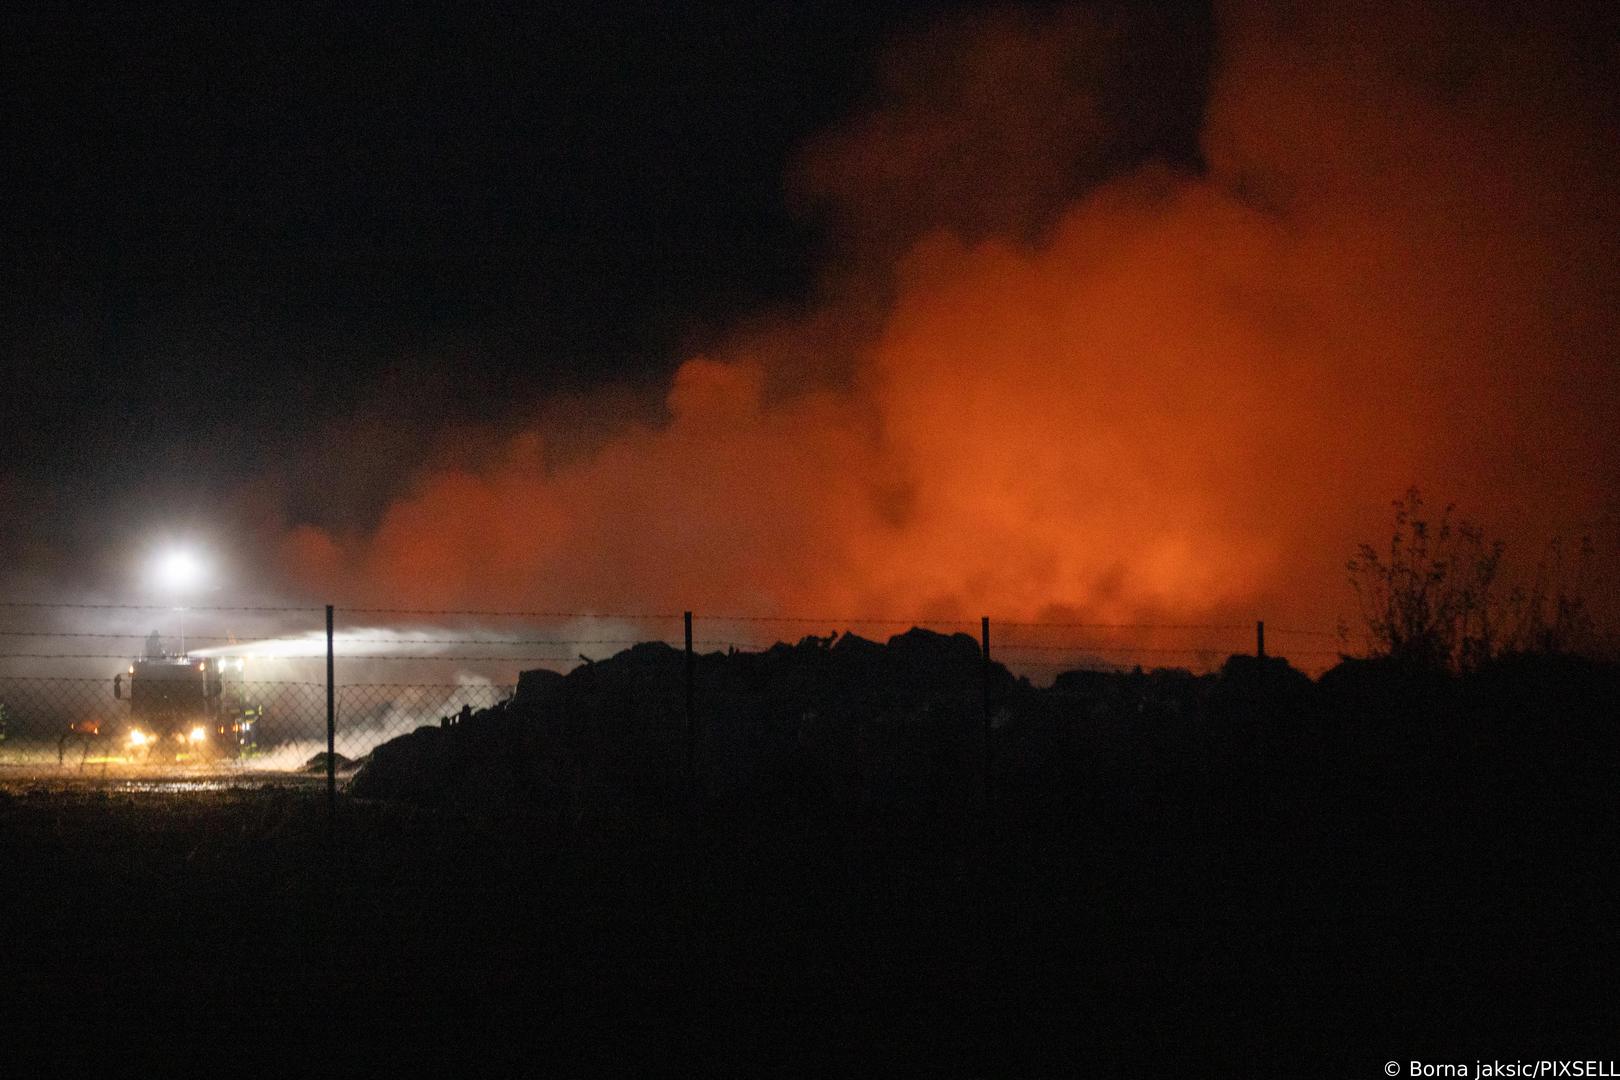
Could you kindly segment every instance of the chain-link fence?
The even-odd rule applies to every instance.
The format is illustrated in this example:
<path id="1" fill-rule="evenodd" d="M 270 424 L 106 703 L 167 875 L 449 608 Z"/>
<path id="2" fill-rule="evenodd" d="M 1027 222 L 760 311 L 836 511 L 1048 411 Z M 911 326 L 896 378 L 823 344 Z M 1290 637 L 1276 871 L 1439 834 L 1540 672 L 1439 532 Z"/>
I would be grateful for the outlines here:
<path id="1" fill-rule="evenodd" d="M 352 760 L 360 759 L 380 743 L 424 725 L 450 725 L 478 711 L 492 707 L 511 696 L 514 687 L 491 684 L 455 685 L 412 684 L 359 684 L 340 687 L 337 691 L 335 745 L 337 753 Z M 324 741 L 324 721 L 321 737 Z"/>
<path id="2" fill-rule="evenodd" d="M 231 685 L 222 706 L 176 714 L 172 720 L 143 715 L 118 696 L 111 679 L 0 676 L 0 765 L 86 769 L 146 768 L 322 770 L 327 741 L 327 687 L 321 683 L 247 682 Z M 360 760 L 380 743 L 424 725 L 440 726 L 497 704 L 511 695 L 512 686 L 485 684 L 363 684 L 335 688 L 335 745 L 340 764 Z"/>
<path id="3" fill-rule="evenodd" d="M 0 602 L 0 768 L 246 770 L 326 771 L 329 692 L 336 769 L 346 772 L 382 743 L 422 726 L 448 726 L 512 697 L 521 672 L 542 669 L 562 674 L 648 643 L 662 643 L 692 655 L 765 653 L 779 642 L 823 642 L 851 634 L 881 642 L 916 626 L 967 638 L 1014 674 L 1047 683 L 1064 671 L 1151 668 L 1212 671 L 1231 653 L 1266 651 L 1265 630 L 1257 624 L 1146 624 L 720 615 L 435 610 L 339 609 L 330 638 L 320 609 L 268 607 L 171 608 Z M 1333 631 L 1272 628 L 1272 648 L 1306 670 L 1326 667 L 1339 650 L 1325 648 Z"/>

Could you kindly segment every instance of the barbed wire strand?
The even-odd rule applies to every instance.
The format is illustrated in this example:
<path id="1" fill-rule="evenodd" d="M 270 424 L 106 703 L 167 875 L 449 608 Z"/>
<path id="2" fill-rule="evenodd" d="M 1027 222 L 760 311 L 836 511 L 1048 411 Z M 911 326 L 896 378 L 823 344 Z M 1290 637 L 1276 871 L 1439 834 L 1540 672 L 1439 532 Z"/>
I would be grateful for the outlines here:
<path id="1" fill-rule="evenodd" d="M 486 609 L 336 607 L 344 615 L 397 615 L 417 617 L 438 616 L 541 619 L 546 620 L 599 619 L 634 621 L 679 621 L 686 613 L 576 612 Z M 977 626 L 980 620 L 971 618 L 775 615 L 755 615 L 693 612 L 694 621 L 776 624 L 834 625 Z M 1006 628 L 1056 629 L 1252 631 L 1254 623 L 1172 623 L 1002 619 L 991 616 L 991 625 Z M 143 605 L 0 601 L 2 609 L 32 609 L 230 612 L 320 613 L 323 608 L 261 605 Z M 1338 631 L 1267 626 L 1271 633 L 1329 637 L 1338 637 Z"/>
<path id="2" fill-rule="evenodd" d="M 498 639 L 486 638 L 460 639 L 438 638 L 339 638 L 345 642 L 359 644 L 419 644 L 516 646 L 539 645 L 613 645 L 664 644 L 678 647 L 683 643 L 674 640 L 649 638 L 631 639 L 572 639 L 558 638 L 536 639 Z M 739 644 L 735 642 L 705 639 L 701 641 L 694 640 L 694 644 Z"/>
<path id="3" fill-rule="evenodd" d="M 1223 645 L 1192 645 L 1176 647 L 1159 647 L 1092 645 L 1067 645 L 1063 646 L 1011 646 L 991 647 L 992 660 L 1007 654 L 1063 652 L 1081 657 L 1096 653 L 1195 654 L 1231 652 Z M 338 652 L 333 659 L 346 661 L 391 662 L 415 661 L 428 662 L 506 662 L 511 663 L 572 661 L 582 659 L 578 656 L 516 656 L 505 654 L 479 655 L 447 654 L 349 654 Z M 122 654 L 47 653 L 0 653 L 0 659 L 55 660 L 115 660 L 127 663 L 133 659 Z M 325 660 L 327 653 L 318 653 L 273 655 L 252 658 L 260 662 L 276 660 L 293 661 Z M 1338 650 L 1306 650 L 1290 649 L 1276 652 L 1278 657 L 1342 655 Z M 757 649 L 761 654 L 771 647 L 738 642 L 706 642 L 741 649 Z M 670 643 L 657 642 L 677 651 L 679 647 Z M 589 662 L 599 662 L 608 658 L 589 658 Z"/>
<path id="4" fill-rule="evenodd" d="M 991 618 L 991 627 L 1019 628 L 1086 629 L 1121 630 L 1170 630 L 1183 631 L 1190 630 L 1220 632 L 1252 632 L 1255 624 L 1151 623 L 1125 623 L 1050 621 L 998 620 Z"/>
<path id="5" fill-rule="evenodd" d="M 551 620 L 578 619 L 619 619 L 630 621 L 682 620 L 685 613 L 625 613 L 579 612 L 515 611 L 464 609 L 407 609 L 348 607 L 339 607 L 335 610 L 342 615 L 367 614 L 386 614 L 418 617 L 433 616 L 546 619 Z"/>
<path id="6" fill-rule="evenodd" d="M 52 684 L 67 683 L 93 684 L 99 687 L 108 685 L 108 680 L 104 677 L 42 676 L 0 674 L 0 682 L 13 683 L 39 682 Z M 320 682 L 289 680 L 244 680 L 239 684 L 231 684 L 253 687 L 309 687 L 324 690 L 326 683 Z"/>
<path id="7" fill-rule="evenodd" d="M 555 638 L 533 639 L 467 638 L 372 638 L 339 637 L 339 641 L 346 644 L 401 644 L 517 646 L 583 646 L 610 645 L 631 646 L 654 643 L 680 647 L 684 642 L 671 639 L 638 638 L 634 639 L 577 639 Z M 105 634 L 41 631 L 0 631 L 0 637 L 17 637 L 118 640 L 144 640 L 148 635 L 134 634 Z M 290 639 L 286 637 L 232 640 L 228 637 L 187 635 L 188 640 L 220 642 L 235 648 L 250 649 Z M 725 639 L 694 639 L 694 645 L 742 646 L 756 644 Z M 209 651 L 223 651 L 211 647 Z"/>
<path id="8" fill-rule="evenodd" d="M 118 634 L 58 631 L 8 631 L 0 631 L 0 637 L 30 637 L 120 640 L 143 640 L 149 636 L 144 634 Z M 213 641 L 228 642 L 232 639 L 228 636 L 212 635 L 198 635 L 186 634 L 187 641 Z"/>
<path id="9" fill-rule="evenodd" d="M 0 609 L 71 610 L 90 610 L 218 612 L 270 612 L 317 614 L 325 610 L 320 607 L 304 607 L 253 605 L 221 606 L 217 605 L 155 605 L 0 601 Z"/>
<path id="10" fill-rule="evenodd" d="M 993 646 L 991 652 L 992 660 L 1003 654 L 1020 651 L 1067 652 L 1082 657 L 1092 653 L 1129 653 L 1192 654 L 1228 652 L 1225 648 L 1195 646 L 1175 647 L 1088 646 L 1042 649 L 1038 647 L 1004 647 L 998 650 Z M 1316 655 L 1339 655 L 1337 651 L 1323 650 L 1287 650 L 1268 654 L 1278 657 Z M 1254 655 L 1250 653 L 1239 653 L 1231 655 Z"/>
<path id="11" fill-rule="evenodd" d="M 372 661 L 422 661 L 426 662 L 475 661 L 536 662 L 563 660 L 578 660 L 577 656 L 473 656 L 410 654 L 380 655 L 359 655 L 336 653 L 333 659 L 349 661 L 359 660 Z M 32 653 L 0 653 L 0 659 L 57 660 L 116 660 L 127 663 L 133 658 L 119 654 L 54 654 Z M 271 660 L 325 660 L 325 652 L 317 654 L 294 654 L 255 658 L 260 661 Z"/>

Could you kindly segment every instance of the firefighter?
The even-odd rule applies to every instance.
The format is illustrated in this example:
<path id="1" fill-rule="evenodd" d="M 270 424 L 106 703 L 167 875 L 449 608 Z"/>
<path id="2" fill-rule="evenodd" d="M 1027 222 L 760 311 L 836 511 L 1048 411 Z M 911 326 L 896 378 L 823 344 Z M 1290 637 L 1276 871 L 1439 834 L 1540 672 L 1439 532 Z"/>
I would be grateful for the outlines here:
<path id="1" fill-rule="evenodd" d="M 78 740 L 81 747 L 81 759 L 78 768 L 83 769 L 87 761 L 92 738 L 99 735 L 99 724 L 93 721 L 75 721 L 68 724 L 58 742 L 58 767 L 65 765 L 65 747 L 71 740 Z"/>
<path id="2" fill-rule="evenodd" d="M 162 659 L 165 655 L 161 636 L 158 631 L 154 630 L 146 637 L 144 659 Z"/>

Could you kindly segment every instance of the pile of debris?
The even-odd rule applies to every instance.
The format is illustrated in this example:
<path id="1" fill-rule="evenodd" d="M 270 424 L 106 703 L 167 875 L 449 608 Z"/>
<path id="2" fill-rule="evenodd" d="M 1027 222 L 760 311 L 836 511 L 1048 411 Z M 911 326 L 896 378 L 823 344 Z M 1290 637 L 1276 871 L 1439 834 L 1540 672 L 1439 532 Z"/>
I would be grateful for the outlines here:
<path id="1" fill-rule="evenodd" d="M 427 726 L 377 747 L 350 787 L 354 795 L 436 804 L 501 802 L 518 798 L 555 804 L 561 813 L 578 812 L 585 803 L 664 804 L 687 797 L 689 760 L 706 795 L 743 792 L 793 798 L 812 787 L 819 798 L 864 799 L 882 797 L 961 800 L 977 777 L 986 696 L 1004 705 L 1030 689 L 998 664 L 985 664 L 974 638 L 913 629 L 881 643 L 852 635 L 813 637 L 754 653 L 712 653 L 695 656 L 692 678 L 692 739 L 688 739 L 686 654 L 662 643 L 641 644 L 563 675 L 543 670 L 523 672 L 513 698 L 448 726 Z"/>
<path id="2" fill-rule="evenodd" d="M 991 787 L 1044 802 L 1149 770 L 1180 777 L 1217 770 L 1280 776 L 1348 761 L 1454 760 L 1460 750 L 1533 743 L 1536 754 L 1555 756 L 1573 748 L 1589 758 L 1620 751 L 1613 724 L 1592 722 L 1620 697 L 1620 668 L 1563 657 L 1521 658 L 1462 676 L 1411 671 L 1392 661 L 1346 661 L 1314 682 L 1279 658 L 1232 656 L 1218 674 L 1197 675 L 1181 670 L 1068 672 L 1041 689 L 984 660 L 974 638 L 913 629 L 881 643 L 852 635 L 813 637 L 761 651 L 695 655 L 689 680 L 685 653 L 662 643 L 645 643 L 564 674 L 542 670 L 524 672 L 510 701 L 378 745 L 349 783 L 352 795 L 442 806 L 531 807 L 566 820 L 592 815 L 660 813 L 701 800 L 793 814 L 841 806 L 941 815 L 971 807 Z"/>

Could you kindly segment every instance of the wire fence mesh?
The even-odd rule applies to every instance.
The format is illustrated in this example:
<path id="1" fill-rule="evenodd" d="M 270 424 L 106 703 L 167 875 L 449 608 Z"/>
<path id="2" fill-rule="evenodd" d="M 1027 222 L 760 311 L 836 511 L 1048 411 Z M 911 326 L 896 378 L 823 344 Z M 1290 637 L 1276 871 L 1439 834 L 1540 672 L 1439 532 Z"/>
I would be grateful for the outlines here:
<path id="1" fill-rule="evenodd" d="M 180 710 L 169 716 L 144 715 L 116 697 L 111 679 L 0 676 L 0 764 L 83 768 L 140 766 L 145 768 L 325 770 L 320 758 L 327 746 L 327 687 L 321 683 L 245 682 L 230 686 L 223 706 Z M 486 684 L 363 684 L 335 688 L 335 746 L 342 759 L 359 760 L 380 743 L 423 725 L 446 725 L 511 697 L 512 686 Z"/>
<path id="2" fill-rule="evenodd" d="M 325 770 L 327 739 L 327 636 L 318 609 L 247 605 L 178 609 L 142 605 L 0 602 L 0 767 Z M 699 653 L 752 653 L 808 639 L 829 644 L 846 633 L 881 641 L 918 627 L 979 642 L 984 626 L 978 619 L 798 616 L 640 613 L 357 608 L 340 609 L 332 640 L 333 745 L 341 767 L 370 753 L 377 745 L 419 727 L 449 725 L 512 697 L 520 672 L 537 668 L 563 673 L 655 641 Z M 1012 672 L 1042 683 L 1067 670 L 1179 668 L 1213 672 L 1231 655 L 1259 648 L 1255 623 L 1148 623 L 990 620 L 990 656 Z M 1270 651 L 1309 671 L 1327 668 L 1342 652 L 1329 646 L 1341 632 L 1299 627 L 1270 628 Z M 158 667 L 190 680 L 178 704 L 171 689 L 154 707 L 150 687 Z M 148 698 L 137 701 L 136 686 L 148 686 Z"/>
<path id="3" fill-rule="evenodd" d="M 447 726 L 467 717 L 471 713 L 492 707 L 511 697 L 514 687 L 494 684 L 361 684 L 339 687 L 337 694 L 336 753 L 357 760 L 382 742 L 424 725 Z"/>

